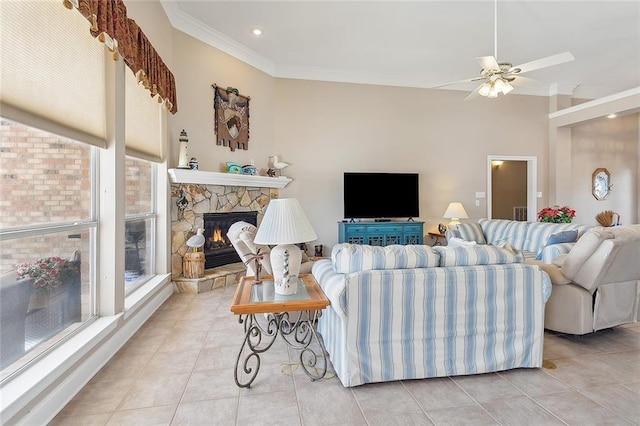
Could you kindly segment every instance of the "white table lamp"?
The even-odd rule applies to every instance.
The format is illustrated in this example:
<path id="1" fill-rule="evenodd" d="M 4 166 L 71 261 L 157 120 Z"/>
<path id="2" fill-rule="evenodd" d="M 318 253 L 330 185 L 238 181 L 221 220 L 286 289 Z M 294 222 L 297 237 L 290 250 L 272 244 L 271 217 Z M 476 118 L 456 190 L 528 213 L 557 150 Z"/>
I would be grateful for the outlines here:
<path id="1" fill-rule="evenodd" d="M 451 202 L 442 217 L 451 219 L 448 225 L 449 230 L 453 226 L 460 224 L 460 220 L 458 219 L 465 218 L 469 218 L 461 202 Z"/>
<path id="2" fill-rule="evenodd" d="M 256 233 L 254 240 L 255 244 L 276 245 L 271 251 L 270 257 L 274 281 L 275 293 L 282 295 L 294 294 L 297 290 L 297 279 L 300 268 L 302 255 L 300 249 L 295 244 L 312 241 L 318 238 L 316 234 L 303 211 L 297 199 L 290 198 L 288 199 L 272 199 L 268 205 L 264 216 Z"/>

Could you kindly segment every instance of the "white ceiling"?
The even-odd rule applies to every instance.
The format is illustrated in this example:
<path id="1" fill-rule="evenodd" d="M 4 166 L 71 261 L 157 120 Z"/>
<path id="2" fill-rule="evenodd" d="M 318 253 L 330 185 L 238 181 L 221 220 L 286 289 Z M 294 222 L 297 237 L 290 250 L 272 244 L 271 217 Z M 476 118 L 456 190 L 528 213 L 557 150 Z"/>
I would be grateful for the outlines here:
<path id="1" fill-rule="evenodd" d="M 238 1 L 160 0 L 173 26 L 275 77 L 427 88 L 444 83 L 476 77 L 481 72 L 475 57 L 494 55 L 494 1 L 474 1 Z M 573 54 L 575 61 L 525 73 L 525 76 L 546 83 L 535 87 L 516 87 L 513 93 L 546 95 L 555 94 L 571 94 L 577 98 L 594 99 L 640 86 L 640 0 L 628 1 L 500 1 L 497 10 L 498 20 L 497 59 L 517 65 L 567 51 Z M 477 83 L 444 87 L 453 90 L 473 90 Z M 251 34 L 251 30 L 257 27 L 264 32 L 259 38 Z"/>

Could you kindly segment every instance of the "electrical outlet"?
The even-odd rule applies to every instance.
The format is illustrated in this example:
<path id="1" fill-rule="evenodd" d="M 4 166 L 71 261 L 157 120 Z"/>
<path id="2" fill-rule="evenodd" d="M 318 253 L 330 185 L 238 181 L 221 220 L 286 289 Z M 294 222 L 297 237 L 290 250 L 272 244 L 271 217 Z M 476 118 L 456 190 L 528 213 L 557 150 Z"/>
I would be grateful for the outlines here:
<path id="1" fill-rule="evenodd" d="M 475 202 L 475 206 L 478 207 L 480 206 L 480 200 L 476 199 Z"/>
<path id="2" fill-rule="evenodd" d="M 536 195 L 537 198 L 542 198 L 542 192 L 537 192 Z"/>

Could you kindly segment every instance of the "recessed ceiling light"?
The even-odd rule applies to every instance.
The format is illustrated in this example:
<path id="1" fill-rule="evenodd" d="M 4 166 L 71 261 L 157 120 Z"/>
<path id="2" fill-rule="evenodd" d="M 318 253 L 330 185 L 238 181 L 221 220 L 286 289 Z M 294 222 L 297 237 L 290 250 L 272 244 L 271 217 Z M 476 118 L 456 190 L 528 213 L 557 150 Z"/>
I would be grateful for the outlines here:
<path id="1" fill-rule="evenodd" d="M 606 117 L 611 119 L 616 117 L 617 115 L 614 113 L 610 113 L 612 114 L 606 115 L 608 116 Z"/>
<path id="2" fill-rule="evenodd" d="M 256 36 L 260 36 L 262 34 L 262 30 L 258 29 L 260 28 L 256 28 L 252 30 L 252 33 Z"/>

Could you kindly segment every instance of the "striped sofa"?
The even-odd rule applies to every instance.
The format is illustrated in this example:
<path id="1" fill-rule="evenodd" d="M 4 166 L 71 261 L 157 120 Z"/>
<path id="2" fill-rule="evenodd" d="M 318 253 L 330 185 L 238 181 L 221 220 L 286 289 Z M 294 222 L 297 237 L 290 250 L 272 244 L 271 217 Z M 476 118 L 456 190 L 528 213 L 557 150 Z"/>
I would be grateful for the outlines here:
<path id="1" fill-rule="evenodd" d="M 476 223 L 470 222 L 462 223 L 447 231 L 447 239 L 454 237 L 469 241 L 474 241 L 479 244 L 488 244 L 498 246 L 508 243 L 514 248 L 522 251 L 526 258 L 534 258 L 550 265 L 558 255 L 568 253 L 575 244 L 575 241 L 593 226 L 581 224 L 564 223 L 529 222 L 499 219 L 481 219 Z M 548 244 L 550 237 L 568 231 L 577 231 L 577 238 L 572 242 L 567 242 Z"/>
<path id="2" fill-rule="evenodd" d="M 525 264 L 522 256 L 506 249 L 487 245 L 464 247 L 435 247 L 412 245 L 379 247 L 342 243 L 333 247 L 331 258 L 317 261 L 312 268 L 312 273 L 331 303 L 318 320 L 318 331 L 322 337 L 337 376 L 345 387 L 375 382 L 484 373 L 523 367 L 540 367 L 542 363 L 544 311 L 551 289 L 550 277 L 537 266 Z"/>

